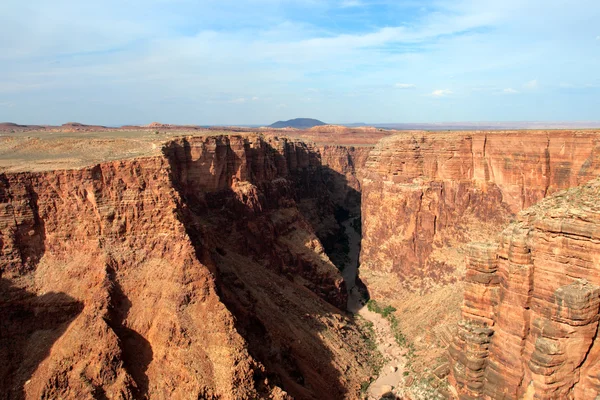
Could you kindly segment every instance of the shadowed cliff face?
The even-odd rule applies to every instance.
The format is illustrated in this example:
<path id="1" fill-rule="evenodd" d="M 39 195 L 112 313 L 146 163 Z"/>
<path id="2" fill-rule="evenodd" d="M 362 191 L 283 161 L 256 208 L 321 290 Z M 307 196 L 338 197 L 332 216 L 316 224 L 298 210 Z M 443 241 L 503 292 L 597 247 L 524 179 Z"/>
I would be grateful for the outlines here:
<path id="1" fill-rule="evenodd" d="M 344 180 L 322 166 L 319 152 L 302 143 L 278 140 L 268 143 L 258 136 L 182 139 L 165 146 L 165 156 L 106 163 L 78 170 L 7 174 L 0 178 L 0 267 L 3 272 L 2 300 L 11 341 L 0 361 L 9 367 L 2 370 L 9 398 L 217 398 L 229 399 L 289 398 L 282 387 L 299 398 L 318 398 L 325 390 L 338 398 L 353 397 L 372 370 L 367 364 L 370 357 L 355 325 L 337 306 L 345 306 L 346 292 L 342 276 L 327 255 L 316 232 L 325 236 L 339 229 L 333 216 L 336 204 L 329 193 L 330 179 Z M 53 326 L 29 317 L 31 308 L 52 316 L 54 304 L 70 304 L 64 315 Z M 12 287 L 26 294 L 14 299 Z M 31 355 L 31 345 L 44 338 Z"/>
<path id="2" fill-rule="evenodd" d="M 55 341 L 61 336 L 75 317 L 81 312 L 82 304 L 69 296 L 62 293 L 48 293 L 38 296 L 23 289 L 14 286 L 8 280 L 0 279 L 0 359 L 4 361 L 0 366 L 0 399 L 18 399 L 25 398 L 24 386 L 29 382 L 36 368 L 42 360 L 46 358 Z"/>
<path id="3" fill-rule="evenodd" d="M 321 152 L 300 142 L 283 139 L 264 140 L 258 137 L 247 138 L 231 136 L 206 139 L 192 138 L 172 142 L 164 151 L 171 163 L 174 184 L 182 198 L 182 217 L 199 258 L 214 271 L 220 296 L 235 317 L 236 330 L 247 340 L 250 354 L 266 367 L 262 375 L 297 399 L 319 399 L 325 391 L 333 398 L 353 397 L 357 390 L 356 377 L 361 375 L 361 368 L 351 367 L 353 358 L 368 358 L 355 327 L 340 309 L 345 309 L 347 299 L 346 286 L 339 271 L 329 258 L 335 252 L 341 225 L 335 218 L 335 211 L 345 207 L 347 198 L 357 205 L 357 190 L 346 187 L 347 177 L 321 164 Z M 215 165 L 224 165 L 224 169 L 213 175 L 205 173 Z M 339 189 L 344 195 L 333 198 Z M 217 175 L 220 181 L 210 180 Z"/>
<path id="4" fill-rule="evenodd" d="M 588 184 L 558 193 L 519 214 L 517 221 L 504 230 L 498 242 L 487 244 L 472 244 L 467 259 L 468 265 L 462 318 L 457 335 L 450 349 L 453 368 L 451 378 L 461 397 L 467 399 L 491 398 L 580 399 L 596 398 L 600 394 L 599 367 L 600 344 L 597 339 L 598 321 L 600 308 L 600 274 L 598 270 L 600 209 L 597 204 L 600 197 L 600 181 L 594 180 Z"/>

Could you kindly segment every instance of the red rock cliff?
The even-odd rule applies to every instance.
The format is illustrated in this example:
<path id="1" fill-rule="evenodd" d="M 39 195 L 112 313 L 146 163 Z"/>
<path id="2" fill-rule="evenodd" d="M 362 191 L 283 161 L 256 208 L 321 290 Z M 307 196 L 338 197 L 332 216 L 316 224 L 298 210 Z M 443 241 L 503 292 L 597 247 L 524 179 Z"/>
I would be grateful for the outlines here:
<path id="1" fill-rule="evenodd" d="M 334 196 L 339 196 L 337 200 L 341 204 L 346 203 L 350 207 L 358 207 L 358 212 L 360 212 L 360 203 L 361 181 L 364 170 L 369 154 L 373 147 L 369 146 L 354 147 L 352 146 L 334 146 L 328 145 L 320 147 L 320 152 L 322 156 L 322 163 L 327 166 L 333 171 L 338 173 L 340 178 L 332 189 Z"/>
<path id="2" fill-rule="evenodd" d="M 468 257 L 465 297 L 458 334 L 450 350 L 453 363 L 452 380 L 462 399 L 591 399 L 600 395 L 600 344 L 597 339 L 600 304 L 600 273 L 598 267 L 600 256 L 600 209 L 597 204 L 600 197 L 600 181 L 595 180 L 585 185 L 557 193 L 519 214 L 517 222 L 505 229 L 498 243 L 491 245 L 472 245 Z"/>
<path id="3" fill-rule="evenodd" d="M 319 153 L 301 143 L 284 140 L 267 142 L 257 136 L 224 136 L 175 140 L 165 147 L 163 156 L 101 164 L 78 170 L 0 175 L 0 241 L 1 301 L 0 390 L 6 398 L 142 398 L 286 398 L 283 387 L 297 398 L 313 398 L 326 390 L 338 397 L 353 396 L 369 372 L 365 360 L 369 357 L 354 325 L 331 304 L 344 304 L 346 294 L 341 276 L 325 254 L 311 222 L 303 214 L 297 202 L 310 197 L 311 185 L 322 185 Z M 323 190 L 321 204 L 331 204 Z"/>
<path id="4" fill-rule="evenodd" d="M 518 211 L 535 203 L 557 190 L 582 183 L 596 176 L 600 168 L 598 132 L 552 131 L 523 131 L 519 132 L 430 132 L 402 133 L 383 139 L 370 154 L 363 173 L 362 192 L 362 232 L 360 277 L 366 284 L 371 296 L 398 309 L 396 313 L 399 329 L 415 347 L 415 372 L 431 376 L 426 370 L 446 370 L 443 361 L 448 345 L 453 341 L 463 299 L 463 289 L 472 277 L 466 274 L 465 256 L 471 254 L 475 261 L 482 256 L 466 245 L 471 241 L 484 242 L 497 236 Z M 480 266 L 483 280 L 488 266 Z"/>
<path id="5" fill-rule="evenodd" d="M 595 177 L 600 169 L 600 134 L 593 132 L 554 131 L 550 132 L 529 131 L 525 132 L 463 133 L 414 133 L 399 134 L 382 140 L 371 153 L 365 167 L 363 187 L 362 213 L 364 222 L 361 261 L 361 275 L 374 283 L 385 279 L 395 288 L 408 279 L 416 278 L 439 282 L 452 273 L 460 262 L 452 250 L 467 242 L 495 231 L 518 211 L 539 201 L 547 195 L 561 189 L 577 185 Z M 374 290 L 378 290 L 380 285 L 374 284 Z"/>
<path id="6" fill-rule="evenodd" d="M 28 398 L 89 398 L 100 394 L 113 398 L 139 397 L 150 393 L 160 396 L 184 397 L 191 393 L 251 397 L 257 395 L 253 380 L 255 365 L 245 349 L 244 341 L 235 331 L 232 316 L 218 299 L 211 274 L 197 259 L 183 226 L 176 216 L 178 197 L 170 185 L 166 159 L 157 158 L 126 162 L 109 163 L 81 170 L 3 175 L 0 229 L 2 236 L 3 323 L 9 332 L 9 344 L 3 347 L 2 390 L 10 398 L 19 397 L 21 392 Z M 57 322 L 49 316 L 66 312 Z M 223 352 L 223 343 L 228 343 L 231 351 Z M 186 351 L 180 351 L 184 342 Z"/>

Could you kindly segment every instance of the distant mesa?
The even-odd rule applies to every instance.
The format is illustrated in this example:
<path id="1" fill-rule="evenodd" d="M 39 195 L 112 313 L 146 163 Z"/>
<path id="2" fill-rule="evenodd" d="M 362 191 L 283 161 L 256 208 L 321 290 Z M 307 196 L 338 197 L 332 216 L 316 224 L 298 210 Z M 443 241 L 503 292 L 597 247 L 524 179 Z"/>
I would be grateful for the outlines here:
<path id="1" fill-rule="evenodd" d="M 307 129 L 312 128 L 316 126 L 322 126 L 327 124 L 319 120 L 307 118 L 298 118 L 285 121 L 278 121 L 268 127 L 273 128 L 286 128 Z"/>
<path id="2" fill-rule="evenodd" d="M 10 122 L 0 122 L 0 131 L 14 131 L 15 129 L 19 130 L 26 129 L 35 128 L 39 126 L 31 125 L 22 125 Z"/>
<path id="3" fill-rule="evenodd" d="M 63 124 L 60 128 L 61 130 L 70 131 L 78 131 L 87 132 L 100 129 L 100 130 L 105 129 L 106 129 L 106 126 L 100 125 L 90 125 L 77 122 L 68 122 Z"/>

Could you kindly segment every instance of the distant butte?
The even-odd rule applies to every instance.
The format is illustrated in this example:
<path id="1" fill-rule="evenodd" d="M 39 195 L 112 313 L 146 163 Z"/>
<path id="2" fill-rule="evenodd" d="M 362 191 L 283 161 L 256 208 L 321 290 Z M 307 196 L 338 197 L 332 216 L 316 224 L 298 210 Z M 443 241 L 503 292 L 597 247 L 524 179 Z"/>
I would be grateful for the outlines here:
<path id="1" fill-rule="evenodd" d="M 305 129 L 312 128 L 316 126 L 322 126 L 327 124 L 319 120 L 307 118 L 298 118 L 285 121 L 278 121 L 269 126 L 271 128 L 288 128 Z"/>

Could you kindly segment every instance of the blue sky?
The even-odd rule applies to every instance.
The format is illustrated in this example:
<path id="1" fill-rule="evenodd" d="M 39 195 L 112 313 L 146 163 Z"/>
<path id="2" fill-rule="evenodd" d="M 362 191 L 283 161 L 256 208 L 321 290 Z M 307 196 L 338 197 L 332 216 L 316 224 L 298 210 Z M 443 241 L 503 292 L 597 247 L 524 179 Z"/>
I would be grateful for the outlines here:
<path id="1" fill-rule="evenodd" d="M 405 1 L 377 0 L 116 0 L 91 1 L 69 0 L 3 0 L 0 15 L 0 121 L 57 124 L 70 121 L 98 124 L 148 123 L 154 121 L 185 124 L 264 124 L 297 117 L 312 117 L 333 123 L 447 122 L 458 121 L 567 121 L 600 120 L 600 4 L 595 0 L 457 0 Z"/>

